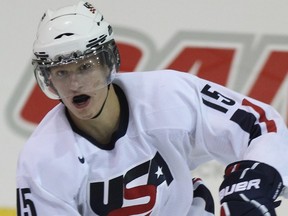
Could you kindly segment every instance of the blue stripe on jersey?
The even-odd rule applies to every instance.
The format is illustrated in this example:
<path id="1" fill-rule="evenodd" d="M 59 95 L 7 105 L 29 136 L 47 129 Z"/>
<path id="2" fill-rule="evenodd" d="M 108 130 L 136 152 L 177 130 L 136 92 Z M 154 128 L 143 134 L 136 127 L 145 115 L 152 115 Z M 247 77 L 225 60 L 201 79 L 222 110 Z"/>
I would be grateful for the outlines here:
<path id="1" fill-rule="evenodd" d="M 248 145 L 250 145 L 250 142 L 255 138 L 261 135 L 261 129 L 259 124 L 255 124 L 256 120 L 256 117 L 251 113 L 247 112 L 244 110 L 238 109 L 233 115 L 231 118 L 231 120 L 238 124 L 245 132 L 249 133 L 249 141 Z"/>

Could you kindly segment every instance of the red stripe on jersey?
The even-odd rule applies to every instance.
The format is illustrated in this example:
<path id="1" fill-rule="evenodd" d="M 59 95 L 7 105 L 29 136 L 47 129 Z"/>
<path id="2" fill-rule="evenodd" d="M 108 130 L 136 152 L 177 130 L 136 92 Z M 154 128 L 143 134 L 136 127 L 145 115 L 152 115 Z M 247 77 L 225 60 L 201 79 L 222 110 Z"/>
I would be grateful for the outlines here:
<path id="1" fill-rule="evenodd" d="M 225 210 L 223 206 L 221 206 L 220 212 L 220 216 L 226 216 L 226 214 Z"/>
<path id="2" fill-rule="evenodd" d="M 226 169 L 225 174 L 225 176 L 227 176 L 231 174 L 233 172 L 238 170 L 240 165 L 239 163 L 234 164 L 236 165 L 231 166 L 230 165 L 228 169 Z"/>
<path id="3" fill-rule="evenodd" d="M 264 122 L 266 125 L 268 133 L 269 132 L 277 132 L 277 128 L 274 120 L 268 120 L 266 116 L 265 111 L 260 107 L 254 104 L 246 99 L 245 99 L 242 101 L 242 105 L 246 106 L 250 106 L 251 107 L 260 115 L 259 122 Z"/>
<path id="4" fill-rule="evenodd" d="M 192 180 L 193 184 L 194 184 L 199 181 L 203 181 L 202 180 L 201 178 L 193 178 Z"/>

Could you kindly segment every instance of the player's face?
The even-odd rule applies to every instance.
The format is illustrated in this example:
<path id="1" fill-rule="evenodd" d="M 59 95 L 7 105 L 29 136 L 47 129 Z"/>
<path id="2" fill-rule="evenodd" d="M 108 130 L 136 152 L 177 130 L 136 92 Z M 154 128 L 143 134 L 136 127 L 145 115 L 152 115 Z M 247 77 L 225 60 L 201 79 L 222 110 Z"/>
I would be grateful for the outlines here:
<path id="1" fill-rule="evenodd" d="M 71 63 L 50 68 L 50 80 L 61 99 L 68 109 L 77 117 L 81 119 L 90 119 L 97 114 L 101 107 L 106 97 L 107 91 L 107 77 L 109 73 L 109 69 L 98 62 L 98 60 L 94 57 L 81 60 Z"/>

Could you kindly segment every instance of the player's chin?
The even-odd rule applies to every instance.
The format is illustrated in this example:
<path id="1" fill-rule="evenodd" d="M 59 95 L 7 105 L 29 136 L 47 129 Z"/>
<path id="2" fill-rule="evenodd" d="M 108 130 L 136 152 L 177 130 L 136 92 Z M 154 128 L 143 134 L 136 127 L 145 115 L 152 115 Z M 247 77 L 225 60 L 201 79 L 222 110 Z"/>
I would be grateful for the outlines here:
<path id="1" fill-rule="evenodd" d="M 71 109 L 68 108 L 70 112 L 71 113 L 77 118 L 81 120 L 88 120 L 92 119 L 95 115 L 96 112 L 93 110 L 89 109 L 81 110 L 73 108 Z"/>
<path id="2" fill-rule="evenodd" d="M 92 99 L 89 103 L 89 105 L 82 108 L 77 107 L 77 108 L 72 104 L 71 112 L 79 119 L 84 120 L 88 120 L 92 119 L 98 114 L 99 110 L 99 104 L 98 104 L 93 100 Z"/>

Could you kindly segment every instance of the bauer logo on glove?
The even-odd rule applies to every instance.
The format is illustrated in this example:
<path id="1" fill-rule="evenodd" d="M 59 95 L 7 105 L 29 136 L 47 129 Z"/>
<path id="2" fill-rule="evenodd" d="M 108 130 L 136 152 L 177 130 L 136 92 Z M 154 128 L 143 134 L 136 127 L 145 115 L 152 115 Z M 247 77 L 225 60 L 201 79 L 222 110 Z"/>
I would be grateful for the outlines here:
<path id="1" fill-rule="evenodd" d="M 224 188 L 220 191 L 220 197 L 221 201 L 225 196 L 235 193 L 233 192 L 240 192 L 253 189 L 259 189 L 260 187 L 261 179 L 252 179 L 254 180 L 240 182 L 236 184 L 231 185 L 233 186 L 228 186 Z"/>
<path id="2" fill-rule="evenodd" d="M 282 178 L 276 169 L 266 164 L 253 161 L 240 161 L 227 166 L 225 173 L 224 180 L 220 187 L 221 216 L 276 216 L 275 209 L 281 202 L 274 202 L 279 195 L 283 188 Z"/>

